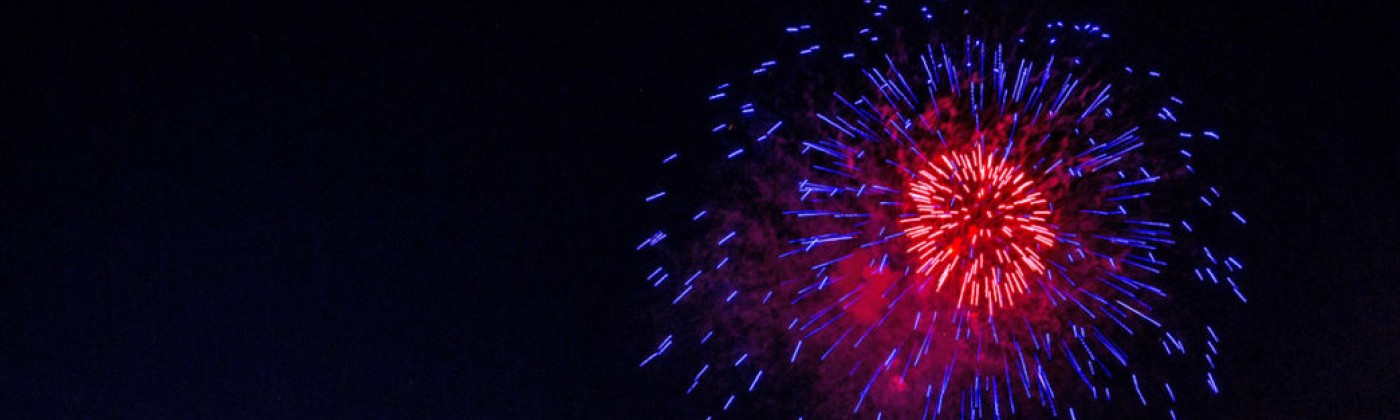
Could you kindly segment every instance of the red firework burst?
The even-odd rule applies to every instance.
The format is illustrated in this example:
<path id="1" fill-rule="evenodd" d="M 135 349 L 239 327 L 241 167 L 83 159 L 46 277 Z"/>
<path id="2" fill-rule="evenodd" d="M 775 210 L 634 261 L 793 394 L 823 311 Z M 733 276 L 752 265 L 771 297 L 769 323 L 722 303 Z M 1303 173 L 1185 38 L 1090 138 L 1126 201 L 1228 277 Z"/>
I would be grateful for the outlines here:
<path id="1" fill-rule="evenodd" d="M 959 283 L 957 304 L 984 305 L 990 309 L 1010 304 L 1015 296 L 1026 292 L 1028 274 L 1042 274 L 1046 270 L 1041 255 L 1054 246 L 1055 229 L 1046 222 L 1051 210 L 1048 202 L 1034 187 L 1034 180 L 1023 171 L 1000 158 L 986 153 L 979 149 L 974 152 L 948 154 L 930 160 L 907 187 L 909 199 L 917 211 L 916 215 L 899 220 L 909 241 L 908 252 L 918 260 L 917 273 L 937 276 L 936 290 L 941 290 L 951 277 Z"/>

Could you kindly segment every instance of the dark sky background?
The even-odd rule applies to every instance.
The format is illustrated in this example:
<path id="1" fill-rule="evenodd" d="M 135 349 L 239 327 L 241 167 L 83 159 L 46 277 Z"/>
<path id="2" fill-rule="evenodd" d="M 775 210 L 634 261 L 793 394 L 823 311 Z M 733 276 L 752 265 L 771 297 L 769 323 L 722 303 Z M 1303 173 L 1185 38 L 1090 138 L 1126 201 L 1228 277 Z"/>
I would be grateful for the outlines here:
<path id="1" fill-rule="evenodd" d="M 585 418 L 692 418 L 669 377 L 635 367 L 657 338 L 644 313 L 660 301 L 636 280 L 645 274 L 631 248 L 651 227 L 639 222 L 650 166 L 677 144 L 701 138 L 710 120 L 704 92 L 780 50 L 781 27 L 818 19 L 821 2 L 676 1 L 566 2 L 509 6 L 459 2 L 375 5 L 153 2 L 143 5 L 0 5 L 0 338 L 0 417 L 245 418 L 292 417 Z M 1246 256 L 1251 301 L 1222 322 L 1224 393 L 1209 418 L 1396 418 L 1400 376 L 1400 131 L 1397 127 L 1400 15 L 1390 2 L 1189 0 L 1135 4 L 1073 1 L 1046 7 L 1099 23 L 1191 89 L 1192 109 L 1226 135 L 1221 182 L 1250 217 Z"/>

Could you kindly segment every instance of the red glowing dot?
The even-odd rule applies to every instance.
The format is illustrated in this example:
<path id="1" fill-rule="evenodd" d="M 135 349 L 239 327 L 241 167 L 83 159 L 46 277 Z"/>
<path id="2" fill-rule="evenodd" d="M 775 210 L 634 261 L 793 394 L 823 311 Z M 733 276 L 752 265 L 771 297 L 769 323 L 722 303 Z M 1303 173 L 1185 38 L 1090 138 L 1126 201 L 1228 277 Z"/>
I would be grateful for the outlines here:
<path id="1" fill-rule="evenodd" d="M 907 194 L 916 212 L 910 217 L 901 219 L 909 244 L 907 250 L 915 260 L 917 272 L 936 280 L 936 290 L 941 290 L 949 279 L 958 284 L 958 305 L 983 306 L 990 310 L 1012 304 L 1014 297 L 1026 291 L 1030 276 L 1044 273 L 1043 254 L 1053 248 L 1055 233 L 1048 221 L 1051 211 L 1049 202 L 1034 188 L 1036 181 L 1015 165 L 980 150 L 965 152 L 950 152 L 930 160 L 908 183 Z"/>

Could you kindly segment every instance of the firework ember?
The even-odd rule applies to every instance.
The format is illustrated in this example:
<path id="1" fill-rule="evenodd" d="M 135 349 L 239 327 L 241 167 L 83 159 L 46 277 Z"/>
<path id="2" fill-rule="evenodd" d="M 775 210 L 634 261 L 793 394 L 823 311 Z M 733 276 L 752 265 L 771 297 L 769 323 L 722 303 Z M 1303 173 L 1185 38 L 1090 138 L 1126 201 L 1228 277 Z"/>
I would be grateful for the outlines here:
<path id="1" fill-rule="evenodd" d="M 637 248 L 658 261 L 645 280 L 664 295 L 666 335 L 641 364 L 648 368 L 670 354 L 669 362 L 693 369 L 678 391 L 713 405 L 710 416 L 746 411 L 797 417 L 929 418 L 1148 415 L 1176 418 L 1180 398 L 1202 399 L 1219 391 L 1214 368 L 1221 340 L 1195 309 L 1246 300 L 1235 281 L 1244 265 L 1204 242 L 1245 219 L 1227 206 L 1218 189 L 1197 179 L 1192 156 L 1221 137 L 1177 120 L 1184 101 L 1170 93 L 1158 72 L 1111 64 L 1092 52 L 1111 37 L 1095 24 L 1054 22 L 1008 28 L 980 22 L 973 10 L 954 9 L 946 22 L 928 7 L 910 9 L 905 23 L 893 7 L 866 5 L 877 23 L 833 30 L 848 44 L 805 43 L 792 55 L 762 62 L 743 80 L 723 84 L 708 98 L 726 110 L 708 140 L 661 159 L 675 181 L 645 195 L 645 204 L 675 214 L 662 229 L 647 234 Z M 824 40 L 810 24 L 786 28 L 799 40 Z"/>

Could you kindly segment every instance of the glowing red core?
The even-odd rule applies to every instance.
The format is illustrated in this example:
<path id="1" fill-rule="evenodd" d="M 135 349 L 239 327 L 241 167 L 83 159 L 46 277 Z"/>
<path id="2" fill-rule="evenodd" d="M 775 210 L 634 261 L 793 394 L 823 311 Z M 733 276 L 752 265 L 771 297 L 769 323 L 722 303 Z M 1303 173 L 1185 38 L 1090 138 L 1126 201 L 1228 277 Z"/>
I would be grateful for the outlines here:
<path id="1" fill-rule="evenodd" d="M 936 280 L 936 290 L 940 290 L 950 278 L 959 284 L 957 305 L 985 306 L 988 310 L 1012 304 L 1014 297 L 1027 291 L 1029 276 L 1045 273 L 1042 255 L 1053 247 L 1055 234 L 1047 220 L 1051 214 L 1050 204 L 1034 188 L 1033 180 L 1018 168 L 999 157 L 977 150 L 963 153 L 953 152 L 931 159 L 907 185 L 907 195 L 915 209 L 915 214 L 900 220 L 909 243 L 907 249 L 915 261 L 917 272 Z"/>

